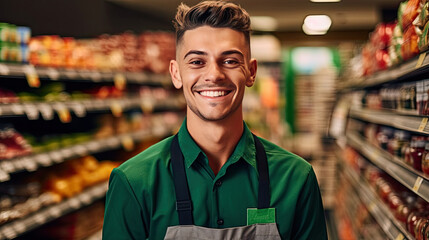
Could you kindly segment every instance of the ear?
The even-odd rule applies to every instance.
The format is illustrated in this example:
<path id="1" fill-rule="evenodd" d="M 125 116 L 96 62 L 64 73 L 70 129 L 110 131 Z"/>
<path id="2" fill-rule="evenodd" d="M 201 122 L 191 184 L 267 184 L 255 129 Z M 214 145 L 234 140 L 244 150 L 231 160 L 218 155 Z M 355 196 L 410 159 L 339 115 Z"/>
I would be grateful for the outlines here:
<path id="1" fill-rule="evenodd" d="M 246 86 L 249 87 L 253 86 L 256 78 L 257 66 L 257 60 L 255 59 L 251 59 L 249 62 L 249 72 L 250 74 L 247 80 L 246 81 Z"/>
<path id="2" fill-rule="evenodd" d="M 178 63 L 176 60 L 171 60 L 170 62 L 169 71 L 171 76 L 172 82 L 175 88 L 179 89 L 183 86 L 182 81 L 180 74 Z"/>

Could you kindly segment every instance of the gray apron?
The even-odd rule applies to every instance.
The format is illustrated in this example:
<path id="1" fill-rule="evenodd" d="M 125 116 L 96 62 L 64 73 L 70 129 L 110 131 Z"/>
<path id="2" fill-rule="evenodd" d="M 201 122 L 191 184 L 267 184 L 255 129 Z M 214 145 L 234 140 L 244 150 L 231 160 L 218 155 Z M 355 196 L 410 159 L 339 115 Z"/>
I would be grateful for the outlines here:
<path id="1" fill-rule="evenodd" d="M 183 156 L 178 141 L 177 134 L 173 139 L 171 147 L 171 159 L 176 197 L 176 208 L 179 218 L 179 226 L 169 226 L 164 239 L 169 240 L 173 239 L 180 240 L 218 240 L 234 239 L 271 240 L 281 239 L 277 227 L 276 223 L 254 224 L 246 226 L 220 229 L 197 226 L 193 225 L 192 210 L 192 203 L 190 197 L 185 170 Z M 256 148 L 256 158 L 259 177 L 258 196 L 258 209 L 262 209 L 269 208 L 269 186 L 268 165 L 265 151 L 263 146 L 257 137 L 253 134 Z"/>

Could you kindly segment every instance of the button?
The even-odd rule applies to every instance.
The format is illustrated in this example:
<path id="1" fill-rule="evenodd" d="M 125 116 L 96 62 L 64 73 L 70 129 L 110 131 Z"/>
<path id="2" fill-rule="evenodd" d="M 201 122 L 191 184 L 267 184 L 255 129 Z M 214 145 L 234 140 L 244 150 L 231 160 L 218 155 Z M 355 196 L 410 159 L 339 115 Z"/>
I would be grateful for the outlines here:
<path id="1" fill-rule="evenodd" d="M 222 181 L 218 180 L 215 184 L 216 187 L 220 187 L 222 185 Z"/>
<path id="2" fill-rule="evenodd" d="M 222 219 L 218 219 L 217 222 L 218 225 L 223 225 L 224 224 L 224 220 Z"/>

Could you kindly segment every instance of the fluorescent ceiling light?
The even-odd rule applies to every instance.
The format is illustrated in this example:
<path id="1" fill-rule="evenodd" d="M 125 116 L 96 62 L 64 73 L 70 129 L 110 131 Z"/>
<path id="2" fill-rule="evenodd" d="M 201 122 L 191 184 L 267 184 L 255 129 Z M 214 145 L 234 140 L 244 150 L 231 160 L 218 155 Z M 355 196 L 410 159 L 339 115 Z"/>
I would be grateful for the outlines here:
<path id="1" fill-rule="evenodd" d="M 258 31 L 275 31 L 277 28 L 278 24 L 277 20 L 272 17 L 268 16 L 253 16 L 252 15 L 251 20 L 252 29 Z"/>
<path id="2" fill-rule="evenodd" d="M 340 2 L 342 0 L 310 0 L 311 2 L 324 3 L 336 2 Z"/>
<path id="3" fill-rule="evenodd" d="M 304 32 L 308 35 L 322 35 L 326 34 L 330 27 L 332 23 L 332 22 L 329 16 L 325 15 L 308 15 L 304 20 L 304 22 L 302 28 Z"/>

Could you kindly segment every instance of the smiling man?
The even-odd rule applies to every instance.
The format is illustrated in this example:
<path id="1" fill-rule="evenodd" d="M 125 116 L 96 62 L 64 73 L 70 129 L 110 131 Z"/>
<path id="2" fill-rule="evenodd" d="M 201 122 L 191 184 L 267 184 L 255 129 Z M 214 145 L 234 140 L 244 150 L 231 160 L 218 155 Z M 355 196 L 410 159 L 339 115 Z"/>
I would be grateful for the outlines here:
<path id="1" fill-rule="evenodd" d="M 246 11 L 235 4 L 219 1 L 206 1 L 191 7 L 180 5 L 175 19 L 176 37 L 176 59 L 170 62 L 170 72 L 173 84 L 178 89 L 182 88 L 187 104 L 186 118 L 177 134 L 158 143 L 129 160 L 113 171 L 109 183 L 102 239 L 327 239 L 324 213 L 317 180 L 310 164 L 301 158 L 265 140 L 253 135 L 243 121 L 242 104 L 245 88 L 253 86 L 257 68 L 257 61 L 251 58 L 250 47 L 250 18 Z"/>

